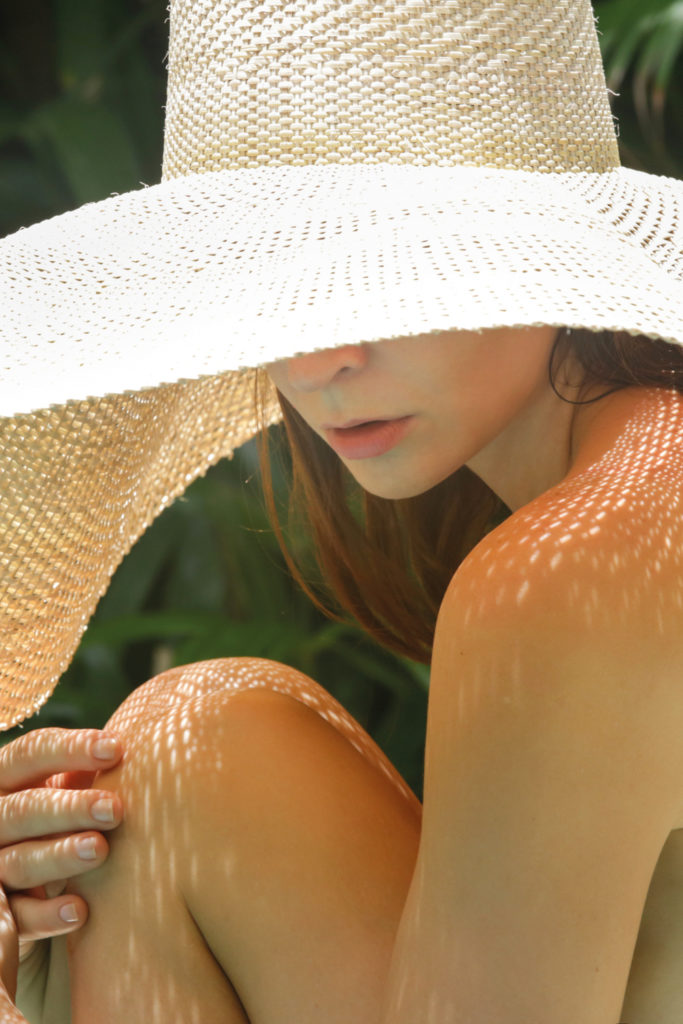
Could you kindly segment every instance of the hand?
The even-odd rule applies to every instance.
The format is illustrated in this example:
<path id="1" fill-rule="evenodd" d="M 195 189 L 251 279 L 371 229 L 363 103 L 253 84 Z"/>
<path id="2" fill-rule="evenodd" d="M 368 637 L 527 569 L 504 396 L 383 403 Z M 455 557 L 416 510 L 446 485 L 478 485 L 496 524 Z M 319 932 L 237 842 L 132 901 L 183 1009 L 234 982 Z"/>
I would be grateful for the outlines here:
<path id="1" fill-rule="evenodd" d="M 47 728 L 30 732 L 0 749 L 0 884 L 7 895 L 7 903 L 17 925 L 20 961 L 28 955 L 36 941 L 76 930 L 87 920 L 88 908 L 82 897 L 63 893 L 68 879 L 97 867 L 106 859 L 109 848 L 102 831 L 112 830 L 122 820 L 121 800 L 112 792 L 87 789 L 98 770 L 108 769 L 118 762 L 123 750 L 115 737 L 96 730 L 73 730 Z M 109 811 L 108 821 L 97 817 Z M 0 930 L 4 919 L 0 906 Z"/>

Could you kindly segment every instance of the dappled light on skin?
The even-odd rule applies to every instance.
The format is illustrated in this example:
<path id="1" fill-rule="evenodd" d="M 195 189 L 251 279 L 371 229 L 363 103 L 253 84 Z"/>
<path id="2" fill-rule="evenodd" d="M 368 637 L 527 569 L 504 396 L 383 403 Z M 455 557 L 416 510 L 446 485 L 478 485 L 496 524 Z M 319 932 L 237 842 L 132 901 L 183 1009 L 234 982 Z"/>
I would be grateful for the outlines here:
<path id="1" fill-rule="evenodd" d="M 404 920 L 417 934 L 424 928 L 429 940 L 395 961 L 394 1007 L 416 1004 L 420 1012 L 394 1019 L 454 1024 L 463 1018 L 457 992 L 438 973 L 470 979 L 473 992 L 489 993 L 488 975 L 497 952 L 513 988 L 528 966 L 528 948 L 491 934 L 483 956 L 470 932 L 454 934 L 454 921 L 464 919 L 475 932 L 486 919 L 503 922 L 515 885 L 522 909 L 546 885 L 554 906 L 562 905 L 563 925 L 535 956 L 529 999 L 552 989 L 556 959 L 579 980 L 573 988 L 590 1008 L 604 976 L 616 976 L 609 1019 L 616 1022 L 622 996 L 640 1011 L 629 1024 L 672 1024 L 683 1019 L 683 1005 L 662 1007 L 660 996 L 667 986 L 676 998 L 683 943 L 657 911 L 673 871 L 683 921 L 683 857 L 670 857 L 647 891 L 660 849 L 646 849 L 650 874 L 628 867 L 616 893 L 610 889 L 610 834 L 624 838 L 632 801 L 642 810 L 628 846 L 646 845 L 648 766 L 656 746 L 677 743 L 680 714 L 673 706 L 683 673 L 680 624 L 683 605 L 683 397 L 661 391 L 644 391 L 607 414 L 586 437 L 565 480 L 518 510 L 479 544 L 458 570 L 444 602 L 450 636 L 437 626 L 427 756 L 425 833 L 436 814 L 450 824 L 421 853 Z M 328 694 L 300 672 L 263 659 L 232 658 L 172 669 L 134 691 L 112 719 L 109 728 L 123 738 L 126 752 L 121 765 L 95 782 L 120 793 L 127 809 L 105 866 L 73 883 L 92 908 L 88 928 L 69 937 L 74 993 L 73 1024 L 155 1024 L 172 1020 L 215 1024 L 376 1023 L 372 1002 L 388 960 L 373 944 L 363 956 L 371 971 L 359 986 L 364 999 L 347 1009 L 353 986 L 330 999 L 325 977 L 295 977 L 274 1004 L 268 1000 L 311 935 L 314 961 L 342 921 L 333 886 L 322 895 L 323 932 L 302 924 L 296 907 L 331 858 L 338 876 L 361 829 L 344 802 L 351 759 L 342 783 L 320 802 L 306 802 L 283 819 L 276 795 L 288 765 L 296 768 L 294 790 L 305 789 L 324 773 L 339 735 L 369 769 L 363 788 L 377 778 L 417 816 L 416 801 L 366 734 Z M 493 874 L 485 899 L 457 877 L 499 860 L 495 838 L 534 834 L 548 788 L 533 789 L 548 764 L 572 763 L 566 806 L 580 793 L 578 825 L 592 781 L 590 750 L 607 743 L 619 753 L 600 766 L 602 784 L 622 802 L 613 810 L 614 828 L 600 818 L 598 860 L 607 874 L 587 907 L 572 890 L 582 858 L 573 858 L 568 881 L 566 854 L 533 848 L 503 882 Z M 329 727 L 330 744 L 302 751 L 295 742 L 278 754 L 279 734 L 257 724 L 274 709 L 258 695 L 281 698 L 287 716 L 293 705 Z M 330 846 L 316 833 L 313 858 L 302 868 L 281 855 L 327 817 L 344 822 Z M 389 810 L 373 816 L 390 849 L 378 878 L 385 883 L 404 843 Z M 605 921 L 604 959 L 595 964 L 574 939 L 591 918 Z M 227 793 L 236 798 L 200 841 L 197 816 Z M 251 915 L 269 925 L 252 936 L 235 911 L 235 893 L 247 892 Z M 671 700 L 670 722 L 654 717 L 659 703 L 651 698 L 664 691 Z M 213 906 L 196 908 L 196 894 L 210 874 Z M 359 880 L 362 908 L 376 895 L 377 881 Z M 405 870 L 392 891 L 402 908 L 411 872 Z M 647 684 L 619 689 L 626 667 Z M 532 867 L 532 889 L 523 890 L 519 864 Z M 353 793 L 353 814 L 363 810 L 368 788 Z M 269 886 L 284 862 L 286 883 L 274 894 Z M 214 952 L 227 935 L 228 972 Z M 498 797 L 508 786 L 516 801 L 514 813 Z M 348 950 L 333 958 L 335 976 L 347 962 Z M 571 825 L 561 824 L 558 841 L 572 842 Z M 567 713 L 578 724 L 569 737 L 563 731 Z M 482 1019 L 496 1019 L 493 1008 L 480 1005 Z M 459 914 L 444 894 L 453 886 Z M 660 944 L 669 951 L 664 959 L 652 955 Z M 430 877 L 447 881 L 434 892 Z M 290 993 L 304 993 L 303 1009 Z M 519 768 L 522 796 L 513 786 Z M 637 933 L 644 905 L 646 928 Z M 626 982 L 634 948 L 632 981 Z"/>
<path id="2" fill-rule="evenodd" d="M 683 929 L 675 923 L 683 920 L 683 761 L 680 740 L 683 718 L 683 395 L 652 389 L 620 396 L 594 422 L 564 480 L 511 515 L 474 549 L 454 575 L 439 615 L 432 664 L 422 845 L 393 970 L 396 981 L 388 1020 L 409 1021 L 428 1006 L 427 1020 L 447 1024 L 468 1020 L 627 1022 L 631 1024 L 678 1024 L 683 1017 Z M 556 1001 L 559 979 L 565 987 L 562 1007 Z M 487 974 L 504 980 L 494 990 Z M 551 926 L 552 942 L 539 940 Z"/>
<path id="3" fill-rule="evenodd" d="M 474 624 L 480 615 L 486 615 L 492 606 L 522 605 L 532 597 L 531 580 L 539 587 L 557 577 L 559 589 L 553 591 L 553 605 L 558 614 L 578 610 L 586 626 L 598 629 L 606 622 L 614 622 L 614 607 L 604 602 L 605 577 L 614 579 L 614 595 L 623 609 L 647 615 L 656 633 L 663 635 L 669 623 L 667 612 L 683 610 L 683 490 L 683 403 L 679 395 L 661 390 L 645 393 L 615 442 L 600 458 L 574 470 L 565 480 L 518 511 L 473 552 L 472 560 L 490 586 L 479 585 L 469 594 L 464 624 Z M 678 584 L 659 588 L 658 579 Z M 465 563 L 460 578 L 468 571 Z"/>
<path id="4" fill-rule="evenodd" d="M 149 681 L 132 693 L 116 712 L 107 726 L 114 732 L 126 734 L 128 758 L 137 748 L 148 747 L 150 739 L 157 754 L 172 736 L 173 742 L 168 755 L 169 765 L 157 764 L 157 772 L 161 773 L 164 767 L 191 762 L 193 746 L 197 744 L 197 717 L 188 713 L 188 704 L 207 697 L 229 699 L 231 695 L 250 690 L 265 690 L 293 698 L 313 710 L 334 727 L 362 754 L 370 759 L 406 795 L 410 790 L 359 723 L 326 691 L 302 673 L 283 664 L 265 659 L 245 657 L 209 660 L 169 670 Z M 141 736 L 132 727 L 134 722 L 151 729 L 151 736 Z M 221 753 L 217 752 L 216 769 L 222 768 Z M 144 716 L 144 723 L 139 722 L 140 716 Z M 158 773 L 157 782 L 163 781 Z"/>
<path id="5" fill-rule="evenodd" d="M 643 634 L 657 641 L 660 648 L 672 647 L 673 668 L 682 671 L 680 642 L 683 605 L 683 399 L 676 393 L 654 390 L 643 393 L 605 452 L 593 460 L 590 448 L 565 480 L 516 512 L 475 549 L 456 575 L 452 585 L 463 608 L 463 627 L 496 623 L 496 628 L 506 628 L 506 609 L 515 617 L 522 608 L 547 604 L 548 616 L 539 620 L 551 630 L 555 622 L 572 622 L 578 651 L 583 643 L 596 644 L 595 635 L 604 635 L 607 652 L 610 637 L 616 635 L 623 650 L 633 642 L 633 658 L 648 657 L 642 641 Z M 477 679 L 469 679 L 467 688 L 458 687 L 461 721 L 468 705 L 477 703 L 477 695 L 499 677 L 496 665 L 483 657 Z M 513 704 L 522 694 L 513 636 L 506 666 L 506 689 L 501 701 Z M 628 627 L 635 615 L 640 625 L 632 635 Z"/>
<path id="6" fill-rule="evenodd" d="M 240 973 L 231 981 L 212 952 L 214 936 L 205 916 L 198 920 L 190 906 L 210 870 L 214 905 L 226 935 L 234 928 L 234 890 L 254 885 L 255 904 L 268 877 L 252 879 L 250 846 L 241 828 L 228 812 L 215 826 L 222 834 L 209 864 L 205 837 L 197 829 L 196 807 L 204 798 L 209 804 L 249 785 L 248 776 L 263 774 L 267 794 L 274 793 L 274 808 L 261 804 L 248 807 L 259 854 L 277 871 L 281 852 L 268 844 L 287 846 L 293 841 L 286 829 L 268 833 L 268 816 L 277 815 L 278 780 L 271 765 L 271 750 L 258 734 L 249 745 L 248 765 L 242 748 L 245 738 L 240 715 L 254 693 L 277 695 L 314 712 L 360 754 L 373 774 L 379 773 L 400 804 L 407 804 L 413 817 L 419 814 L 419 804 L 373 741 L 333 698 L 300 672 L 264 658 L 216 659 L 169 670 L 140 687 L 122 705 L 107 726 L 125 742 L 123 764 L 98 778 L 95 785 L 120 792 L 125 808 L 124 822 L 112 837 L 108 863 L 72 885 L 90 904 L 88 929 L 69 938 L 74 1024 L 143 1024 L 166 1024 L 170 1020 L 201 1024 L 281 1024 L 262 1007 L 261 989 L 274 988 L 282 971 L 282 950 L 275 956 L 265 942 L 256 995 Z M 313 778 L 325 764 L 302 764 L 305 774 Z M 293 832 L 312 829 L 310 821 L 292 820 Z M 336 914 L 332 900 L 328 933 L 334 935 Z M 288 937 L 303 948 L 306 936 L 295 933 Z M 393 927 L 397 926 L 402 900 L 397 897 Z M 410 878 L 407 871 L 397 892 L 402 896 Z M 407 862 L 412 870 L 418 830 Z M 265 910 L 277 917 L 280 909 L 276 901 Z M 316 993 L 300 993 L 314 1008 Z M 294 746 L 286 756 L 305 758 Z M 106 1001 L 102 1004 L 102 978 L 106 976 Z M 332 1019 L 319 995 L 324 1019 Z M 234 938 L 239 962 L 241 935 Z M 383 955 L 388 969 L 391 942 Z"/>

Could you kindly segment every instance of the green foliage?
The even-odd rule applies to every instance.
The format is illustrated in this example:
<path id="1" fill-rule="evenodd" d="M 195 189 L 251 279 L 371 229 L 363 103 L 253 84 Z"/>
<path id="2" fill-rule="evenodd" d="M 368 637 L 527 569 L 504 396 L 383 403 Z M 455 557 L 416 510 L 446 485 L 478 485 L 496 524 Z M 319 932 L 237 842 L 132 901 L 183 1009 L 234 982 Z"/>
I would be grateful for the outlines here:
<path id="1" fill-rule="evenodd" d="M 683 47 L 683 3 L 679 0 L 649 0 L 646 6 L 639 0 L 611 0 L 600 5 L 601 48 L 607 65 L 610 83 L 618 88 L 630 67 L 634 69 L 636 80 L 643 83 L 639 88 L 646 87 L 649 82 L 658 90 L 664 93 L 671 84 L 673 71 Z"/>
<path id="2" fill-rule="evenodd" d="M 4 233 L 59 212 L 158 180 L 162 145 L 166 11 L 162 0 L 24 0 L 19 4 L 0 8 L 0 199 Z"/>
<path id="3" fill-rule="evenodd" d="M 683 176 L 683 78 L 681 74 L 683 51 L 683 0 L 604 0 L 596 5 L 602 50 L 609 88 L 622 93 L 614 104 L 621 129 L 622 160 L 636 168 L 678 177 Z"/>

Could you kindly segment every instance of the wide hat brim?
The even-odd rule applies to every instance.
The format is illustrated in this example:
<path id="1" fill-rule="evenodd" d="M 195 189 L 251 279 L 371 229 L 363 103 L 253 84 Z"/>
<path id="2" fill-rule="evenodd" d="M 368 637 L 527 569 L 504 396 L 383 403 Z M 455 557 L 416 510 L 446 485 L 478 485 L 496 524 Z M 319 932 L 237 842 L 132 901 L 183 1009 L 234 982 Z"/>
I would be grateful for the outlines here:
<path id="1" fill-rule="evenodd" d="M 19 232 L 0 243 L 0 477 L 0 727 L 11 726 L 44 703 L 69 662 L 88 621 L 118 564 L 159 512 L 212 464 L 231 453 L 259 429 L 253 400 L 254 368 L 290 355 L 352 343 L 439 332 L 541 324 L 625 331 L 683 344 L 683 182 L 618 168 L 601 173 L 546 173 L 472 167 L 429 167 L 357 164 L 229 170 L 190 176 L 82 208 Z M 279 419 L 272 392 L 265 409 L 266 423 Z"/>
<path id="2" fill-rule="evenodd" d="M 99 397 L 256 366 L 312 349 L 448 330 L 541 324 L 621 330 L 683 344 L 683 182 L 618 167 L 605 173 L 543 173 L 468 167 L 356 166 L 275 166 L 192 175 L 84 207 L 21 231 L 0 243 L 0 416 L 11 416 L 90 397 Z"/>

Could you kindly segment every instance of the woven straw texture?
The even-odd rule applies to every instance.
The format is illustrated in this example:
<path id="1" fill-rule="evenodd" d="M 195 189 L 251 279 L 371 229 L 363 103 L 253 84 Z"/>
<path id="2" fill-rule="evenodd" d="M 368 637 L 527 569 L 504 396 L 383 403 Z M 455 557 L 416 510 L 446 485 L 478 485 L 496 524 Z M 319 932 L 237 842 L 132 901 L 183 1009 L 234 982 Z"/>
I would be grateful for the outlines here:
<path id="1" fill-rule="evenodd" d="M 144 529 L 192 480 L 254 433 L 253 407 L 232 376 L 219 376 L 95 402 L 83 402 L 2 423 L 2 519 L 10 525 L 9 539 L 4 535 L 0 565 L 2 571 L 0 693 L 5 726 L 22 718 L 51 691 L 67 665 L 99 597 L 104 592 L 118 563 Z"/>
<path id="2" fill-rule="evenodd" d="M 318 163 L 383 163 L 484 166 L 540 171 L 602 171 L 618 166 L 619 161 L 590 0 L 514 0 L 454 2 L 383 0 L 381 4 L 343 0 L 329 2 L 236 0 L 219 6 L 212 0 L 176 0 L 171 23 L 170 63 L 175 72 L 169 79 L 164 177 L 172 177 L 198 171 Z"/>
<path id="3" fill-rule="evenodd" d="M 621 169 L 589 0 L 514 0 L 413 3 L 176 0 L 173 4 L 163 179 L 160 185 L 95 204 L 20 232 L 0 244 L 0 634 L 0 727 L 16 723 L 48 699 L 119 562 L 156 515 L 213 463 L 254 435 L 253 367 L 311 349 L 447 330 L 540 324 L 624 330 L 683 343 L 683 183 Z M 278 420 L 273 401 L 266 420 Z"/>

